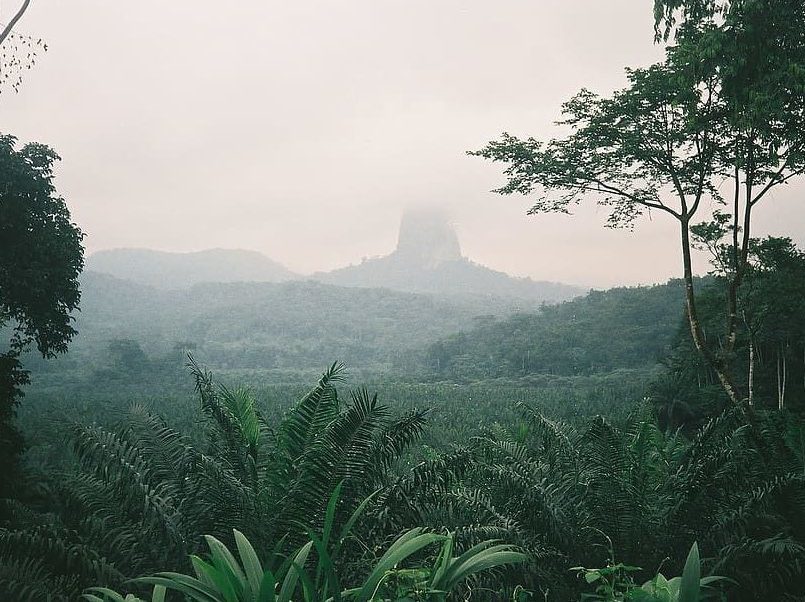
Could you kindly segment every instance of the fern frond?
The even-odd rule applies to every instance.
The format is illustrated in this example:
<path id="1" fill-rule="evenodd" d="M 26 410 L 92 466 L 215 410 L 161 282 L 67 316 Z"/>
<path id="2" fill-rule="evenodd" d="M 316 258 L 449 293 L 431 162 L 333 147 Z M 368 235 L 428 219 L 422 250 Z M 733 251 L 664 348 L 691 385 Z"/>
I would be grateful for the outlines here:
<path id="1" fill-rule="evenodd" d="M 332 421 L 338 414 L 339 406 L 335 383 L 343 379 L 345 369 L 342 363 L 333 363 L 323 374 L 314 388 L 307 394 L 301 400 L 284 420 L 279 433 L 280 441 L 286 455 L 293 460 L 302 456 L 313 442 L 317 433 Z"/>

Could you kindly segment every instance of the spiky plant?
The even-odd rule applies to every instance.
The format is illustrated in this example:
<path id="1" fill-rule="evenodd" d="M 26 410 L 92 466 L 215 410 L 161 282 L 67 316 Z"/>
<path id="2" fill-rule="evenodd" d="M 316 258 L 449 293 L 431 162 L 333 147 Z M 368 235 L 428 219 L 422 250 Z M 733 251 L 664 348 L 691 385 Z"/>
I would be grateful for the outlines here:
<path id="1" fill-rule="evenodd" d="M 528 428 L 515 433 L 496 430 L 479 439 L 478 451 L 482 458 L 472 476 L 475 486 L 485 491 L 500 514 L 510 517 L 534 549 L 552 549 L 565 561 L 601 562 L 612 546 L 625 561 L 653 571 L 669 558 L 682 558 L 695 539 L 714 557 L 717 570 L 740 584 L 731 595 L 744 600 L 749 588 L 740 589 L 741 583 L 774 597 L 785 591 L 800 594 L 805 536 L 805 482 L 802 462 L 790 446 L 780 419 L 760 415 L 755 429 L 743 424 L 736 411 L 730 411 L 707 423 L 689 442 L 677 433 L 661 433 L 655 422 L 638 412 L 620 428 L 598 417 L 584 430 L 552 422 L 528 406 L 521 406 Z M 559 571 L 554 578 L 553 591 L 561 589 L 562 577 Z"/>
<path id="2" fill-rule="evenodd" d="M 340 573 L 338 560 L 344 544 L 372 498 L 367 498 L 357 507 L 340 530 L 336 529 L 336 511 L 343 489 L 343 483 L 339 483 L 329 497 L 323 523 L 317 532 L 310 526 L 307 531 L 308 541 L 289 554 L 275 553 L 260 558 L 248 538 L 236 529 L 233 533 L 239 559 L 221 541 L 211 536 L 204 536 L 210 551 L 208 559 L 190 556 L 195 577 L 173 572 L 161 572 L 153 576 L 136 579 L 131 583 L 152 586 L 151 598 L 152 602 L 163 602 L 168 590 L 177 592 L 187 599 L 203 602 L 256 602 L 262 600 L 320 602 L 351 600 L 360 602 L 413 599 L 444 601 L 449 593 L 474 575 L 504 566 L 524 563 L 526 556 L 511 546 L 491 540 L 483 542 L 455 557 L 453 536 L 429 533 L 420 528 L 410 529 L 395 539 L 355 586 L 349 587 Z M 125 598 L 110 588 L 92 587 L 81 597 L 90 601 L 143 602 L 131 593 Z M 440 549 L 431 566 L 422 566 L 424 549 L 439 543 Z M 419 559 L 420 567 L 409 567 L 412 558 Z M 398 579 L 403 574 L 409 579 Z"/>
<path id="3" fill-rule="evenodd" d="M 230 389 L 215 384 L 211 374 L 190 358 L 202 415 L 206 421 L 206 441 L 200 446 L 167 425 L 161 417 L 136 405 L 118 428 L 75 425 L 70 434 L 79 469 L 67 476 L 58 485 L 61 524 L 65 530 L 49 534 L 53 546 L 84 546 L 78 554 L 92 562 L 95 557 L 112 568 L 114 575 L 96 574 L 94 581 L 114 584 L 116 579 L 166 569 L 187 570 L 187 556 L 201 549 L 207 534 L 231 544 L 232 528 L 238 529 L 263 550 L 278 545 L 287 552 L 308 536 L 304 524 L 320 524 L 327 510 L 329 496 L 339 482 L 343 490 L 333 516 L 336 526 L 341 525 L 365 497 L 391 480 L 390 469 L 421 434 L 426 413 L 414 410 L 397 419 L 365 389 L 354 392 L 349 403 L 340 402 L 335 385 L 342 379 L 343 367 L 334 363 L 274 430 L 260 416 L 254 397 L 246 389 Z M 16 563 L 31 574 L 43 572 L 36 563 L 28 564 L 10 543 L 0 548 L 0 561 Z M 77 586 L 86 584 L 86 572 L 69 574 L 61 582 L 65 597 L 72 597 Z M 0 546 L 19 537 L 32 537 L 35 531 L 0 531 Z M 47 564 L 58 557 L 45 553 L 36 558 Z"/>

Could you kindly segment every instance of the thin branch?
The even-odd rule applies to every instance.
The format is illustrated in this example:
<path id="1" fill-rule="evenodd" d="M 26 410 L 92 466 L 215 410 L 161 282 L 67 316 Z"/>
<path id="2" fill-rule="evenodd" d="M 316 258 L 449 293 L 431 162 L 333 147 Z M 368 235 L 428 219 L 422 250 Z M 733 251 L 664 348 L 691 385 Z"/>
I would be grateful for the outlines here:
<path id="1" fill-rule="evenodd" d="M 590 178 L 590 181 L 596 184 L 603 191 L 618 195 L 628 199 L 640 205 L 666 212 L 672 215 L 677 219 L 681 219 L 681 215 L 669 207 L 660 202 L 658 203 L 639 198 L 633 194 L 629 193 L 595 178 Z"/>
<path id="2" fill-rule="evenodd" d="M 785 177 L 781 178 L 780 177 L 788 164 L 789 155 L 783 165 L 774 175 L 759 193 L 751 200 L 750 204 L 753 206 L 759 202 L 775 185 L 783 184 L 793 177 L 805 174 L 805 167 L 801 168 L 798 170 L 793 171 Z"/>
<path id="3" fill-rule="evenodd" d="M 10 34 L 13 28 L 21 18 L 30 5 L 31 0 L 24 0 L 22 6 L 15 15 L 6 26 L 0 34 L 0 46 Z"/>

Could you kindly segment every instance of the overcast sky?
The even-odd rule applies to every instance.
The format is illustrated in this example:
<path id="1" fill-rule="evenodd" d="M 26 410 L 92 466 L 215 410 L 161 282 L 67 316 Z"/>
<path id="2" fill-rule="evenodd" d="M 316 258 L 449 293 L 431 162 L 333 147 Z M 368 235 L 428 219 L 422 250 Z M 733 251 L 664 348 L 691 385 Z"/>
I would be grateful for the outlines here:
<path id="1" fill-rule="evenodd" d="M 456 225 L 465 255 L 478 262 L 516 275 L 597 286 L 656 282 L 681 273 L 674 225 L 662 216 L 640 223 L 634 233 L 603 229 L 605 213 L 592 207 L 573 216 L 526 217 L 529 199 L 494 195 L 488 191 L 504 182 L 498 167 L 464 154 L 503 132 L 550 137 L 562 101 L 583 87 L 606 93 L 624 84 L 623 67 L 649 64 L 661 56 L 653 44 L 651 0 L 192 0 L 34 0 L 18 31 L 46 39 L 50 49 L 26 78 L 18 95 L 0 95 L 0 131 L 53 145 L 62 157 L 57 184 L 86 235 L 87 251 L 118 247 L 146 247 L 180 252 L 215 247 L 256 249 L 300 272 L 332 269 L 393 250 L 400 216 L 406 206 L 444 207 Z M 796 183 L 778 194 L 758 212 L 758 233 L 786 234 L 805 244 L 805 186 Z M 0 0 L 0 20 L 7 20 L 18 0 Z"/>

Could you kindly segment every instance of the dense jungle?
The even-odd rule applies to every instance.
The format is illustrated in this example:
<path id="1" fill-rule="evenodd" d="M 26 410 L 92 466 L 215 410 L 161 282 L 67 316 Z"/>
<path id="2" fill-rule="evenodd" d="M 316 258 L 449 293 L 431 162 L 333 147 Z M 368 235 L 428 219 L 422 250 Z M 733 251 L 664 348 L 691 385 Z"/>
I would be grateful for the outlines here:
<path id="1" fill-rule="evenodd" d="M 805 175 L 805 6 L 798 0 L 657 0 L 628 6 L 651 16 L 658 63 L 627 70 L 620 89 L 601 96 L 585 88 L 562 105 L 558 138 L 541 140 L 504 133 L 462 158 L 495 169 L 499 195 L 527 198 L 531 220 L 595 205 L 611 227 L 631 229 L 637 221 L 671 223 L 677 273 L 654 284 L 594 287 L 512 276 L 470 260 L 453 223 L 432 208 L 403 211 L 395 250 L 347 267 L 301 274 L 257 252 L 212 249 L 196 252 L 86 249 L 90 235 L 71 212 L 74 194 L 61 188 L 59 149 L 0 129 L 0 601 L 179 602 L 556 601 L 805 601 L 805 259 L 800 222 L 772 233 L 757 226 L 758 214 L 774 212 L 777 192 Z M 51 48 L 18 28 L 31 0 L 26 0 L 0 22 L 0 105 L 28 85 L 30 67 Z"/>

